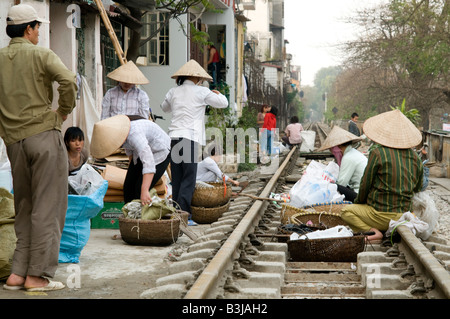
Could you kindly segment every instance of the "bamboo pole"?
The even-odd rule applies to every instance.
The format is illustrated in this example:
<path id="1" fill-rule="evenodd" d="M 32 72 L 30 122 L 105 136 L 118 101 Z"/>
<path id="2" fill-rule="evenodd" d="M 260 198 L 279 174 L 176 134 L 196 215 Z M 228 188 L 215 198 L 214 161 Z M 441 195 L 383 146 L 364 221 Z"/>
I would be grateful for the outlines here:
<path id="1" fill-rule="evenodd" d="M 123 65 L 127 62 L 122 49 L 110 21 L 105 9 L 101 0 L 94 0 L 97 6 L 104 24 L 111 39 L 115 50 L 121 64 L 122 65 Z"/>

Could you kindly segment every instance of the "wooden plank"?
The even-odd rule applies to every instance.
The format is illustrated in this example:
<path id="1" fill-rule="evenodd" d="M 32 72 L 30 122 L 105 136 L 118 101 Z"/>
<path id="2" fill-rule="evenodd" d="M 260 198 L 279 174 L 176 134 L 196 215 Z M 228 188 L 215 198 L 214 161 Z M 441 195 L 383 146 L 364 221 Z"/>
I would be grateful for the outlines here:
<path id="1" fill-rule="evenodd" d="M 352 271 L 356 271 L 356 263 L 348 262 L 292 262 L 288 262 L 286 265 L 287 272 L 292 271 L 290 272 L 299 271 Z"/>
<path id="2" fill-rule="evenodd" d="M 359 275 L 352 273 L 353 274 L 331 273 L 286 273 L 284 279 L 286 283 L 302 282 L 306 283 L 307 282 L 317 282 L 340 283 L 346 283 L 344 284 L 352 283 L 352 284 L 361 282 L 361 278 Z"/>
<path id="3" fill-rule="evenodd" d="M 106 29 L 112 41 L 115 50 L 121 64 L 122 65 L 126 64 L 126 60 L 124 54 L 111 23 L 101 0 L 94 0 L 98 9 Z"/>
<path id="4" fill-rule="evenodd" d="M 330 286 L 318 285 L 310 286 L 304 285 L 302 286 L 297 285 L 293 286 L 285 286 L 281 288 L 281 295 L 302 295 L 306 296 L 319 295 L 330 295 L 328 296 L 334 295 L 343 296 L 358 295 L 362 296 L 365 295 L 365 287 L 359 286 L 341 286 L 343 285 L 335 286 Z"/>

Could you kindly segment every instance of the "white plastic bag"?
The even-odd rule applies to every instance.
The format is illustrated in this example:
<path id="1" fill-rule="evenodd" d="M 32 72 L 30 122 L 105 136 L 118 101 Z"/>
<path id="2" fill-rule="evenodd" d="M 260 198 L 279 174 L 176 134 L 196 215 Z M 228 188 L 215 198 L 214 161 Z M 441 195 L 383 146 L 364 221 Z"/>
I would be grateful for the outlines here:
<path id="1" fill-rule="evenodd" d="M 429 194 L 429 191 L 422 191 L 414 195 L 412 201 L 414 214 L 421 220 L 425 222 L 429 225 L 428 229 L 421 234 L 420 239 L 426 240 L 430 237 L 433 231 L 438 227 L 439 223 L 440 214 L 437 209 L 434 201 Z"/>
<path id="2" fill-rule="evenodd" d="M 353 236 L 353 232 L 347 228 L 348 227 L 341 225 L 340 225 L 324 230 L 320 230 L 309 233 L 302 235 L 301 236 L 296 233 L 295 232 L 291 234 L 290 239 L 291 240 L 300 240 L 311 239 L 332 238 L 351 237 Z"/>
<path id="3" fill-rule="evenodd" d="M 310 152 L 314 151 L 315 143 L 316 132 L 314 131 L 302 131 L 301 134 L 302 139 L 302 143 L 300 147 L 300 152 Z"/>
<path id="4" fill-rule="evenodd" d="M 386 232 L 386 236 L 389 237 L 394 231 L 397 226 L 404 225 L 410 229 L 413 234 L 422 239 L 424 239 L 423 236 L 430 226 L 425 222 L 420 219 L 410 212 L 406 212 L 401 216 L 399 220 L 396 221 L 392 220 L 390 221 L 388 230 Z"/>
<path id="5" fill-rule="evenodd" d="M 89 164 L 84 164 L 77 173 L 76 175 L 70 176 L 68 178 L 69 184 L 75 191 L 79 195 L 90 195 L 94 193 L 97 189 L 101 187 L 104 181 L 103 177 Z"/>
<path id="6" fill-rule="evenodd" d="M 302 207 L 315 204 L 319 204 L 334 201 L 340 201 L 344 200 L 344 195 L 341 195 L 337 190 L 337 186 L 335 182 L 339 173 L 339 167 L 335 162 L 331 162 L 326 166 L 318 162 L 313 160 L 306 169 L 301 179 L 294 184 L 289 193 L 291 200 L 290 205 L 297 207 Z"/>
<path id="7" fill-rule="evenodd" d="M 332 161 L 328 163 L 328 165 L 323 169 L 323 173 L 322 175 L 323 179 L 327 181 L 332 183 L 336 183 L 337 179 L 339 175 L 339 167 L 337 163 L 333 161 Z"/>
<path id="8" fill-rule="evenodd" d="M 10 162 L 7 153 L 6 147 L 2 139 L 0 137 L 0 187 L 4 188 L 11 192 L 13 187 L 12 184 L 12 176 Z"/>

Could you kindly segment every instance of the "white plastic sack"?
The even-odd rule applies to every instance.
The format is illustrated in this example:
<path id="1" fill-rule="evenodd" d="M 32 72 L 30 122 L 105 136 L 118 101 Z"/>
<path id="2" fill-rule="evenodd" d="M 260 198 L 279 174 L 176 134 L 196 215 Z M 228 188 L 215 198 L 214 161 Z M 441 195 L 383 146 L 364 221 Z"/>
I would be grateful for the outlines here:
<path id="1" fill-rule="evenodd" d="M 104 181 L 103 177 L 89 164 L 84 164 L 77 173 L 76 175 L 70 176 L 68 177 L 68 181 L 71 187 L 75 190 L 78 195 L 90 195 L 92 194 L 103 185 Z"/>
<path id="2" fill-rule="evenodd" d="M 12 183 L 12 176 L 10 162 L 7 153 L 6 147 L 3 140 L 0 137 L 0 187 L 4 188 L 11 192 L 12 188 L 13 188 Z"/>
<path id="3" fill-rule="evenodd" d="M 390 221 L 388 230 L 386 232 L 386 236 L 388 237 L 394 232 L 395 228 L 401 225 L 404 225 L 410 229 L 413 234 L 420 238 L 422 238 L 429 227 L 427 223 L 421 220 L 410 212 L 406 212 L 401 216 L 399 220 L 396 221 L 392 220 Z"/>
<path id="4" fill-rule="evenodd" d="M 301 207 L 333 201 L 342 201 L 345 197 L 337 191 L 337 186 L 335 183 L 339 173 L 339 166 L 334 162 L 330 162 L 326 167 L 325 165 L 313 160 L 306 169 L 301 179 L 294 184 L 289 193 L 291 200 L 290 205 L 297 207 Z"/>
<path id="5" fill-rule="evenodd" d="M 429 225 L 428 229 L 422 233 L 420 239 L 427 240 L 438 226 L 439 224 L 440 213 L 437 209 L 434 201 L 429 194 L 429 191 L 424 191 L 415 194 L 412 199 L 413 209 L 414 214 L 421 220 L 425 222 Z"/>
<path id="6" fill-rule="evenodd" d="M 302 139 L 302 143 L 300 148 L 300 152 L 311 152 L 314 150 L 315 146 L 315 139 L 316 133 L 313 131 L 302 131 L 301 134 Z"/>
<path id="7" fill-rule="evenodd" d="M 332 238 L 351 237 L 353 236 L 353 232 L 345 226 L 341 225 L 340 225 L 324 230 L 320 230 L 305 234 L 300 236 L 299 234 L 295 233 L 295 232 L 291 234 L 290 239 L 291 240 L 298 240 L 313 239 Z"/>

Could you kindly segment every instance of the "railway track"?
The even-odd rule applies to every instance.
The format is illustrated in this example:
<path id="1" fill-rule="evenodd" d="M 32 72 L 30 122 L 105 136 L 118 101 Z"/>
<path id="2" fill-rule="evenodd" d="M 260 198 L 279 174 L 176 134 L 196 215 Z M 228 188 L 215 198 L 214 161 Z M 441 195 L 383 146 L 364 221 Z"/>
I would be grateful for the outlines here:
<path id="1" fill-rule="evenodd" d="M 275 201 L 252 199 L 248 197 L 236 197 L 232 202 L 229 210 L 189 247 L 187 251 L 176 257 L 176 261 L 171 265 L 168 276 L 160 278 L 157 282 L 158 287 L 142 295 L 143 298 L 226 299 L 379 299 L 383 298 L 396 299 L 448 299 L 450 295 L 450 245 L 440 237 L 431 236 L 425 243 L 414 236 L 406 226 L 398 226 L 396 242 L 388 240 L 378 244 L 367 244 L 354 262 L 291 262 L 286 242 L 277 241 L 278 228 L 280 221 L 281 206 Z M 279 166 L 250 184 L 245 192 L 261 198 L 268 198 L 271 192 L 286 193 L 294 184 L 297 178 L 289 178 L 304 161 L 299 155 L 298 149 L 294 148 L 284 157 L 280 158 Z"/>

